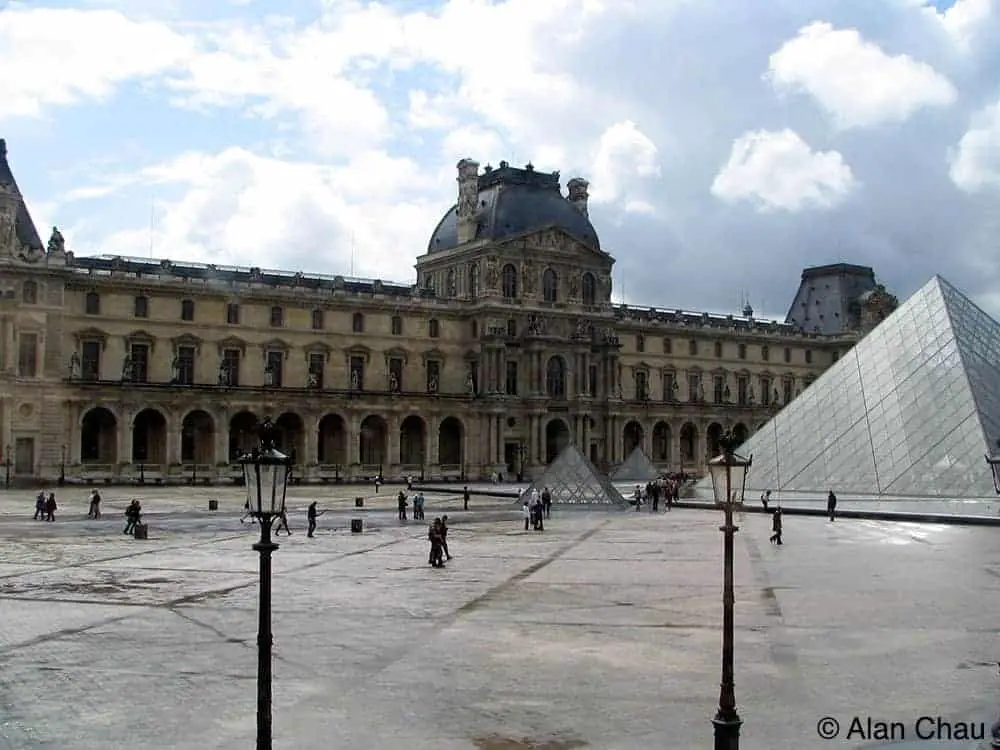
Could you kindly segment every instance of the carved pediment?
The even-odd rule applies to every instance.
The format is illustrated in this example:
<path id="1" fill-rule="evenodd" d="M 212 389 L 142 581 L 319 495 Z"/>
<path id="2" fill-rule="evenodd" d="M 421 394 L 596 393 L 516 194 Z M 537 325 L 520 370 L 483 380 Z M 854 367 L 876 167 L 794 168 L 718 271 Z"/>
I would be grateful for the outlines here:
<path id="1" fill-rule="evenodd" d="M 328 363 L 332 348 L 322 341 L 315 341 L 304 347 L 304 355 L 307 362 L 312 354 L 323 354 Z"/>
<path id="2" fill-rule="evenodd" d="M 464 358 L 467 361 L 478 361 L 479 357 L 479 353 L 473 350 L 470 350 L 465 353 Z"/>
<path id="3" fill-rule="evenodd" d="M 407 351 L 400 347 L 392 347 L 383 353 L 387 362 L 391 359 L 401 359 L 405 365 L 409 356 Z"/>
<path id="4" fill-rule="evenodd" d="M 108 337 L 107 333 L 102 330 L 92 327 L 80 330 L 74 333 L 74 338 L 78 344 L 85 341 L 97 341 L 101 343 L 102 348 L 106 346 Z"/>
<path id="5" fill-rule="evenodd" d="M 446 355 L 440 350 L 435 348 L 425 352 L 422 355 L 425 362 L 428 361 L 444 361 Z"/>
<path id="6" fill-rule="evenodd" d="M 661 368 L 661 373 L 665 375 L 675 375 L 677 371 L 676 372 L 676 367 L 672 365 L 668 365 Z"/>
<path id="7" fill-rule="evenodd" d="M 180 347 L 186 346 L 190 346 L 195 348 L 196 353 L 200 353 L 202 342 L 202 340 L 196 336 L 186 333 L 171 339 L 174 351 L 176 352 Z"/>
<path id="8" fill-rule="evenodd" d="M 745 377 L 749 378 L 752 374 L 748 369 L 742 368 L 735 373 L 739 377 Z"/>
<path id="9" fill-rule="evenodd" d="M 651 369 L 651 365 L 644 361 L 640 361 L 632 367 L 636 370 L 643 371 L 647 371 L 647 372 Z"/>
<path id="10" fill-rule="evenodd" d="M 352 357 L 361 357 L 367 363 L 370 359 L 371 355 L 371 351 L 367 346 L 356 344 L 344 350 L 345 356 L 349 363 Z"/>
<path id="11" fill-rule="evenodd" d="M 240 350 L 241 354 L 245 354 L 247 346 L 247 342 L 239 337 L 233 336 L 225 338 L 218 342 L 218 349 L 220 357 L 226 349 Z"/>
<path id="12" fill-rule="evenodd" d="M 696 374 L 700 375 L 703 372 L 700 366 L 695 365 L 687 368 L 687 372 L 691 374 Z"/>
<path id="13" fill-rule="evenodd" d="M 264 351 L 281 351 L 287 353 L 291 348 L 289 343 L 279 338 L 274 338 L 260 345 Z"/>
<path id="14" fill-rule="evenodd" d="M 722 367 L 716 367 L 711 371 L 712 375 L 725 377 L 728 375 L 728 371 Z"/>
<path id="15" fill-rule="evenodd" d="M 139 344 L 148 346 L 151 352 L 155 347 L 156 340 L 153 335 L 143 330 L 137 330 L 130 333 L 124 337 L 126 345 Z"/>

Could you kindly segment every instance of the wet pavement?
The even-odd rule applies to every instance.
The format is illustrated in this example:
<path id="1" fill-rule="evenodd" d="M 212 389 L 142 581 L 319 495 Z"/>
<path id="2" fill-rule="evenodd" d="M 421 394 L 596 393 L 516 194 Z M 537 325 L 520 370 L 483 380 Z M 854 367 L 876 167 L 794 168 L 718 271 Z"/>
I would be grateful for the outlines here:
<path id="1" fill-rule="evenodd" d="M 428 567 L 425 526 L 394 520 L 394 488 L 315 487 L 290 490 L 292 531 L 274 556 L 274 747 L 279 749 L 616 750 L 710 747 L 720 671 L 722 549 L 721 514 L 688 509 L 657 515 L 616 511 L 555 512 L 543 533 L 524 532 L 519 513 L 508 501 L 475 498 L 470 512 L 461 511 L 461 497 L 428 496 L 427 516 L 449 513 L 453 559 L 443 571 Z M 56 523 L 32 522 L 32 493 L 0 493 L 0 748 L 108 749 L 143 747 L 185 750 L 252 747 L 255 730 L 257 564 L 255 527 L 238 523 L 243 497 L 237 488 L 107 488 L 102 521 L 86 520 L 86 489 L 62 488 Z M 854 717 L 901 724 L 905 734 L 884 739 L 913 740 L 919 716 L 989 724 L 1000 706 L 1000 645 L 994 596 L 1000 588 L 1000 531 L 989 528 L 787 517 L 784 547 L 769 545 L 770 519 L 747 513 L 736 541 L 736 695 L 743 721 L 743 749 L 872 747 L 875 729 L 844 739 Z M 122 535 L 122 511 L 132 495 L 143 499 L 150 538 L 142 542 Z M 315 540 L 304 537 L 304 508 L 314 496 L 327 510 Z M 841 737 L 825 742 L 816 732 L 823 716 L 839 721 Z M 350 534 L 349 521 L 364 516 L 366 533 Z M 218 514 L 206 511 L 209 498 L 221 501 Z M 365 511 L 352 508 L 358 494 L 365 496 Z"/>

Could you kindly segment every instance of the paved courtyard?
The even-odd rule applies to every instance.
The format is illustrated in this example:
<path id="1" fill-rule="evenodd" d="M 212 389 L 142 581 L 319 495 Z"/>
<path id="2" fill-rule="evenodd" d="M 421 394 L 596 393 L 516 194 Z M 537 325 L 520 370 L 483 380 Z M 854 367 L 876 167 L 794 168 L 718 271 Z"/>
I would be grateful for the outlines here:
<path id="1" fill-rule="evenodd" d="M 453 559 L 443 571 L 427 567 L 426 528 L 395 521 L 391 487 L 375 500 L 370 489 L 331 487 L 290 490 L 293 533 L 274 556 L 274 747 L 286 750 L 523 750 L 709 748 L 720 673 L 722 546 L 720 514 L 686 509 L 664 514 L 556 510 L 544 533 L 523 532 L 518 511 L 506 502 L 477 500 L 466 514 L 457 497 L 428 497 L 427 515 L 450 514 Z M 256 529 L 238 523 L 243 498 L 237 488 L 105 490 L 105 520 L 86 520 L 86 489 L 62 488 L 57 523 L 34 522 L 31 492 L 0 494 L 0 749 L 122 750 L 140 747 L 202 750 L 252 747 L 255 728 L 257 557 L 250 549 Z M 999 645 L 995 595 L 1000 587 L 1000 537 L 996 529 L 786 517 L 786 545 L 769 545 L 769 518 L 747 514 L 736 542 L 736 685 L 745 749 L 868 747 L 865 736 L 824 742 L 816 734 L 817 721 L 831 715 L 846 730 L 853 715 L 911 724 L 920 715 L 991 722 L 1000 704 Z M 122 511 L 131 495 L 143 499 L 151 538 L 140 542 L 122 535 Z M 305 507 L 313 496 L 327 509 L 315 540 L 303 534 Z M 347 531 L 356 494 L 366 495 L 368 530 L 359 536 Z M 205 511 L 210 496 L 221 500 L 220 513 Z"/>

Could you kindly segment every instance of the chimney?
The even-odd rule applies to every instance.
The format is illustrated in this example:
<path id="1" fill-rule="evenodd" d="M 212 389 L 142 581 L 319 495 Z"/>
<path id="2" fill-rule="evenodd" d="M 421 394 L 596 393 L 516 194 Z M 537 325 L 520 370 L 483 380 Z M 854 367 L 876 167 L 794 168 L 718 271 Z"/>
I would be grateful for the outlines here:
<path id="1" fill-rule="evenodd" d="M 457 163 L 458 198 L 456 215 L 457 221 L 458 243 L 463 244 L 475 239 L 477 227 L 476 217 L 479 191 L 478 187 L 479 163 L 466 157 Z"/>
<path id="2" fill-rule="evenodd" d="M 584 216 L 588 216 L 588 190 L 589 184 L 584 178 L 571 178 L 567 184 L 568 192 L 568 199 Z"/>

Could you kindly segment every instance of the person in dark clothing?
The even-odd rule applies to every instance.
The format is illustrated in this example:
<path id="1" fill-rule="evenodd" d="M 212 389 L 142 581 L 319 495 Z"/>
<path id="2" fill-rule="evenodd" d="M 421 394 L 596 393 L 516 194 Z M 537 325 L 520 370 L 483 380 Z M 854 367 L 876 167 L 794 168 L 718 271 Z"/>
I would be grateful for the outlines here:
<path id="1" fill-rule="evenodd" d="M 97 519 L 101 518 L 101 513 L 100 506 L 102 498 L 98 490 L 94 489 L 92 493 L 89 506 L 88 516 Z"/>
<path id="2" fill-rule="evenodd" d="M 441 519 L 439 518 L 434 520 L 429 527 L 428 536 L 431 547 L 429 557 L 429 563 L 432 567 L 439 568 L 444 568 L 444 562 L 442 558 L 443 547 L 442 549 Z"/>
<path id="3" fill-rule="evenodd" d="M 50 492 L 46 501 L 45 509 L 46 513 L 45 521 L 55 521 L 54 514 L 57 509 L 56 498 L 54 493 Z"/>
<path id="4" fill-rule="evenodd" d="M 771 494 L 771 490 L 767 490 L 761 495 L 760 500 L 765 511 L 768 511 L 769 502 Z"/>
<path id="5" fill-rule="evenodd" d="M 831 490 L 828 495 L 827 502 L 827 511 L 831 522 L 835 520 L 835 511 L 837 503 L 837 498 L 833 491 Z"/>
<path id="6" fill-rule="evenodd" d="M 441 545 L 443 553 L 448 561 L 452 559 L 449 551 L 447 537 L 449 529 L 447 524 L 448 516 L 445 515 L 441 517 L 440 527 Z"/>
<path id="7" fill-rule="evenodd" d="M 657 513 L 659 509 L 660 490 L 659 484 L 655 481 L 650 481 L 648 492 L 652 499 L 651 512 Z"/>
<path id="8" fill-rule="evenodd" d="M 126 525 L 122 534 L 134 534 L 135 528 L 140 522 L 141 518 L 141 505 L 138 500 L 133 499 L 127 507 L 125 511 L 126 521 Z"/>
<path id="9" fill-rule="evenodd" d="M 397 499 L 398 505 L 398 518 L 403 521 L 407 520 L 407 497 L 404 491 L 401 490 L 398 495 Z"/>
<path id="10" fill-rule="evenodd" d="M 326 511 L 317 511 L 317 501 L 313 501 L 307 508 L 307 515 L 308 525 L 307 538 L 313 538 L 316 529 L 318 516 Z"/>
<path id="11" fill-rule="evenodd" d="M 469 510 L 470 492 L 468 486 L 466 485 L 463 491 L 463 506 L 464 510 Z"/>
<path id="12" fill-rule="evenodd" d="M 782 512 L 780 507 L 777 507 L 772 514 L 772 535 L 770 538 L 770 543 L 778 545 L 782 545 Z"/>
<path id="13" fill-rule="evenodd" d="M 46 515 L 46 496 L 44 491 L 39 491 L 36 500 L 34 518 L 34 520 L 44 520 Z"/>
<path id="14" fill-rule="evenodd" d="M 545 518 L 550 518 L 551 514 L 552 498 L 551 492 L 547 486 L 545 486 L 541 495 L 542 505 Z"/>

